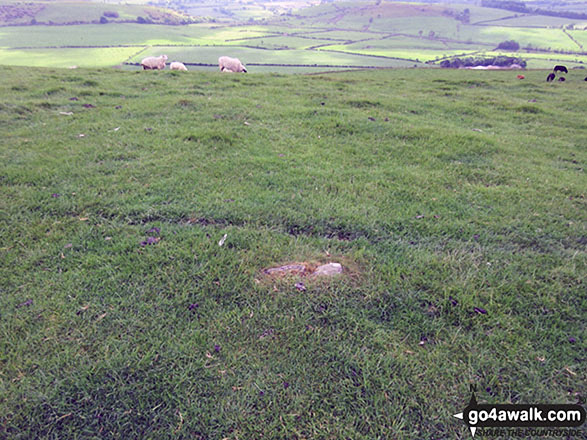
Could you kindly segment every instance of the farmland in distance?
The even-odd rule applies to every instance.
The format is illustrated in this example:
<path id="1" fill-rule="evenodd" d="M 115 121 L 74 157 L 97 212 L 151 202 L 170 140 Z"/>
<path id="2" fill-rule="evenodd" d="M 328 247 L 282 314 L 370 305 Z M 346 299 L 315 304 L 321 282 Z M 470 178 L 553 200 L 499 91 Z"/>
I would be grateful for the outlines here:
<path id="1" fill-rule="evenodd" d="M 118 66 L 124 69 L 137 69 L 142 57 L 165 53 L 173 60 L 183 61 L 191 70 L 215 70 L 218 55 L 238 56 L 250 67 L 249 72 L 308 72 L 325 70 L 437 66 L 440 62 L 457 57 L 477 57 L 514 56 L 525 60 L 528 68 L 550 68 L 553 63 L 563 62 L 573 67 L 582 67 L 587 61 L 587 20 L 513 13 L 508 11 L 465 4 L 442 5 L 389 2 L 354 2 L 329 3 L 284 3 L 242 2 L 227 11 L 214 2 L 198 3 L 198 8 L 185 6 L 184 10 L 172 11 L 139 4 L 124 5 L 91 3 L 84 19 L 82 4 L 53 2 L 49 4 L 31 1 L 25 10 L 14 9 L 24 3 L 12 2 L 12 14 L 0 15 L 0 64 L 63 67 L 97 67 Z M 520 47 L 515 51 L 495 50 L 503 41 L 515 41 Z"/>

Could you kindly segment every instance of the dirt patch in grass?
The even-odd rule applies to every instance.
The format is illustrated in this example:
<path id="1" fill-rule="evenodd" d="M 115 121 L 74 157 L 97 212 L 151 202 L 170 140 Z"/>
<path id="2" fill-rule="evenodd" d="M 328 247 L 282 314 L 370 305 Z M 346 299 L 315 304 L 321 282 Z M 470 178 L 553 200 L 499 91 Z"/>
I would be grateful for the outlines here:
<path id="1" fill-rule="evenodd" d="M 279 285 L 285 284 L 294 286 L 299 290 L 306 290 L 305 282 L 309 285 L 317 283 L 323 284 L 338 281 L 349 281 L 354 284 L 360 282 L 363 271 L 358 263 L 345 256 L 326 256 L 321 258 L 276 263 L 261 269 L 255 281 L 259 284 L 272 284 L 274 289 Z"/>

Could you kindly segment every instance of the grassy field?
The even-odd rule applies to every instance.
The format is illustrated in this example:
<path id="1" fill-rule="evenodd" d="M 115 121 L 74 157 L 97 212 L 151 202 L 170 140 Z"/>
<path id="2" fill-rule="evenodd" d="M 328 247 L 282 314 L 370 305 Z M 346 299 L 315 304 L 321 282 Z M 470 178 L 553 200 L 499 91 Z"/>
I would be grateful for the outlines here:
<path id="1" fill-rule="evenodd" d="M 586 394 L 585 191 L 587 84 L 572 71 L 565 83 L 545 83 L 542 72 L 527 72 L 523 81 L 515 73 L 408 69 L 301 75 L 49 69 L 1 67 L 0 128 L 3 141 L 0 151 L 0 437 L 14 439 L 94 438 L 289 439 L 406 439 L 471 438 L 464 425 L 451 416 L 464 408 L 470 397 L 469 384 L 478 386 L 478 401 L 498 403 L 575 403 Z M 339 261 L 345 270 L 336 277 L 268 276 L 263 269 L 302 261 L 309 265 Z"/>
<path id="2" fill-rule="evenodd" d="M 85 49 L 81 48 L 43 49 L 33 49 L 19 50 L 17 49 L 5 51 L 0 50 L 0 64 L 8 64 L 16 66 L 60 67 L 60 68 L 77 66 L 82 67 L 111 67 L 113 64 L 113 60 L 117 60 L 119 64 L 126 60 L 134 57 L 136 53 L 141 51 L 143 48 L 129 47 L 116 47 L 112 48 L 99 48 Z"/>
<path id="3" fill-rule="evenodd" d="M 543 69 L 549 72 L 555 64 L 562 63 L 571 66 L 580 66 L 583 60 L 581 56 L 574 55 L 529 52 L 513 52 L 491 51 L 486 53 L 486 55 L 491 56 L 499 56 L 499 55 L 516 57 L 520 56 L 527 61 L 527 69 Z M 584 72 L 587 76 L 587 72 L 582 69 L 578 69 Z M 579 72 L 578 75 L 582 75 Z"/>

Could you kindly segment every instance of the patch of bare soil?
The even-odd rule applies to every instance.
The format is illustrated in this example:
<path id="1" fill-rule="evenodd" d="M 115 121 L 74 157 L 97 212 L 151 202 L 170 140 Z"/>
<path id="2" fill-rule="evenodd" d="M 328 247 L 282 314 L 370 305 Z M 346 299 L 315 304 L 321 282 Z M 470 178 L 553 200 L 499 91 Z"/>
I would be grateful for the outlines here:
<path id="1" fill-rule="evenodd" d="M 296 290 L 306 291 L 306 283 L 310 286 L 316 283 L 321 285 L 336 280 L 348 281 L 352 283 L 358 283 L 361 278 L 361 270 L 359 264 L 347 257 L 341 256 L 337 257 L 329 256 L 330 257 L 311 260 L 278 263 L 265 268 L 261 269 L 255 280 L 256 284 L 273 285 L 274 291 L 279 286 L 288 285 L 295 286 Z"/>

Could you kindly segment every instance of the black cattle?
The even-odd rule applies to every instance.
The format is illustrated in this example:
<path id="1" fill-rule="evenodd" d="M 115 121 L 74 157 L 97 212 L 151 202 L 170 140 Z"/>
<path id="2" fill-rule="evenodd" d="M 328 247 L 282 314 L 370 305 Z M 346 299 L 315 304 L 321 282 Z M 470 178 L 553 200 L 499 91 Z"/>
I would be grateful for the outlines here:
<path id="1" fill-rule="evenodd" d="M 565 77 L 561 77 L 557 80 L 561 82 L 562 82 L 566 80 Z"/>
<path id="2" fill-rule="evenodd" d="M 584 81 L 587 81 L 587 77 L 585 77 Z"/>
<path id="3" fill-rule="evenodd" d="M 568 73 L 568 68 L 567 70 L 566 66 L 560 65 L 556 65 L 553 70 L 554 73 L 558 72 L 558 71 L 566 73 Z"/>
<path id="4" fill-rule="evenodd" d="M 549 82 L 550 82 L 554 80 L 556 76 L 554 73 L 551 73 L 547 76 L 546 81 Z"/>

